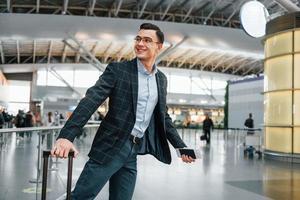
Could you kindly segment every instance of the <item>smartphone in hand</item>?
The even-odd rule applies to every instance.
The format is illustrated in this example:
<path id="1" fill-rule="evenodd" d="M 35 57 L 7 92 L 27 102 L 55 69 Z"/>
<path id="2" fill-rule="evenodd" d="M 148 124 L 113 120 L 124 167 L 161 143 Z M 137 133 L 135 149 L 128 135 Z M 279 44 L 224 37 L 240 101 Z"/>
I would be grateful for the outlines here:
<path id="1" fill-rule="evenodd" d="M 200 158 L 199 152 L 197 152 L 193 149 L 183 148 L 178 148 L 180 149 L 176 149 L 177 155 L 178 157 L 182 157 L 182 155 L 190 156 L 191 158 L 195 159 Z"/>

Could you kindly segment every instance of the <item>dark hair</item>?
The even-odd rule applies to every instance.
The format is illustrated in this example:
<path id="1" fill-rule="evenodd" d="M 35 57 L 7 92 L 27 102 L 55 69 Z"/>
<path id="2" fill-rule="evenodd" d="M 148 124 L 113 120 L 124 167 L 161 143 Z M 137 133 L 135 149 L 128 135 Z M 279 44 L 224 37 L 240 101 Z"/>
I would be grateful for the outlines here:
<path id="1" fill-rule="evenodd" d="M 164 41 L 164 35 L 163 33 L 158 26 L 155 25 L 150 23 L 144 23 L 140 25 L 140 31 L 141 29 L 150 30 L 155 30 L 156 32 L 156 34 L 160 43 L 163 43 Z"/>

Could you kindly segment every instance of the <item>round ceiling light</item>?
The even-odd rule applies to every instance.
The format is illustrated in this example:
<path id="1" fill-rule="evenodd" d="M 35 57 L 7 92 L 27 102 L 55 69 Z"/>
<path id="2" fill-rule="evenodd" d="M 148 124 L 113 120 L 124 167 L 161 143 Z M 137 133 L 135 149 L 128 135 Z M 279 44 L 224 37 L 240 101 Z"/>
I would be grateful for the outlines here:
<path id="1" fill-rule="evenodd" d="M 250 1 L 246 3 L 241 7 L 240 14 L 240 18 L 242 26 L 246 33 L 253 37 L 258 38 L 264 36 L 266 32 L 266 25 L 269 15 L 268 11 L 267 10 L 263 4 L 259 2 L 254 0 L 255 1 Z"/>

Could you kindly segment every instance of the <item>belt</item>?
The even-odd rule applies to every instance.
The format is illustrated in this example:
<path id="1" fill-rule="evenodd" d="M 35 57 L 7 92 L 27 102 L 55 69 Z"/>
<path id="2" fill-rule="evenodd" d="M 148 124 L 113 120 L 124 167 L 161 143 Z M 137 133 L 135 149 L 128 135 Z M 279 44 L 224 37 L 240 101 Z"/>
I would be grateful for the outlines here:
<path id="1" fill-rule="evenodd" d="M 142 138 L 137 137 L 132 135 L 130 135 L 129 139 L 135 144 L 140 144 L 142 142 Z"/>

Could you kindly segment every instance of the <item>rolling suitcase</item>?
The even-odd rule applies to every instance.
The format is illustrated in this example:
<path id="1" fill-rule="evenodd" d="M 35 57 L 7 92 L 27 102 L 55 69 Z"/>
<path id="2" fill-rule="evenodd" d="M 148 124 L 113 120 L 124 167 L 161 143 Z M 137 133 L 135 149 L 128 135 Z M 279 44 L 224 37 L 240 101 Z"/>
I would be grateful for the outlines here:
<path id="1" fill-rule="evenodd" d="M 200 138 L 201 141 L 206 140 L 206 135 L 201 135 Z"/>
<path id="2" fill-rule="evenodd" d="M 47 151 L 43 151 L 43 169 L 42 186 L 42 193 L 41 198 L 42 200 L 46 200 L 47 179 L 48 171 L 48 163 L 49 157 L 51 153 L 48 149 Z M 66 200 L 71 200 L 71 194 L 72 176 L 72 172 L 73 164 L 74 152 L 70 152 L 68 156 L 68 168 L 67 185 L 67 193 Z"/>

